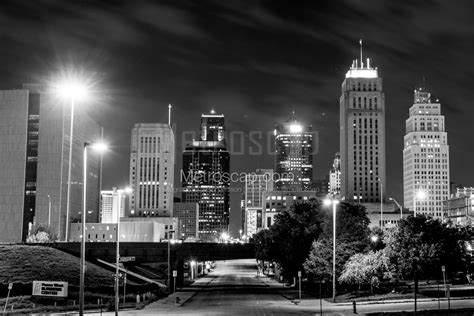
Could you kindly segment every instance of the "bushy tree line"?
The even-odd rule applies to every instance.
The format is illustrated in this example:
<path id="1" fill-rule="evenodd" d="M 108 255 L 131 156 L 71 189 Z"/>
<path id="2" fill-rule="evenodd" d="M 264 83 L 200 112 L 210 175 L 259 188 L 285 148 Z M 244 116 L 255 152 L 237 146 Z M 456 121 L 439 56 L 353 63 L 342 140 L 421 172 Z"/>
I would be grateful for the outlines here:
<path id="1" fill-rule="evenodd" d="M 363 206 L 342 201 L 337 207 L 336 224 L 336 276 L 340 283 L 359 285 L 370 285 L 371 289 L 378 286 L 380 282 L 387 281 L 411 279 L 415 268 L 421 278 L 440 279 L 441 266 L 445 266 L 449 277 L 460 271 L 466 272 L 469 268 L 469 254 L 466 246 L 473 236 L 471 227 L 460 227 L 424 216 L 409 217 L 400 221 L 399 226 L 389 229 L 369 228 L 369 220 Z M 284 277 L 289 280 L 296 276 L 298 271 L 303 271 L 308 280 L 315 282 L 328 281 L 332 280 L 333 230 L 332 207 L 326 208 L 316 199 L 308 202 L 297 204 L 277 215 L 274 224 L 268 229 L 263 230 L 254 236 L 257 259 L 273 261 L 280 266 Z"/>
<path id="2" fill-rule="evenodd" d="M 297 275 L 297 271 L 303 271 L 303 265 L 307 259 L 314 242 L 319 242 L 320 248 L 326 251 L 327 255 L 320 258 L 322 262 L 332 262 L 332 207 L 324 207 L 319 199 L 303 203 L 299 203 L 275 216 L 275 223 L 268 229 L 262 230 L 254 236 L 257 259 L 274 261 L 281 267 L 283 276 L 289 280 Z M 369 233 L 368 225 L 369 221 L 363 206 L 346 203 L 342 203 L 338 206 L 336 218 L 336 233 L 339 244 L 338 249 L 338 266 L 341 271 L 343 264 L 352 254 L 366 250 L 369 244 L 367 237 Z M 315 278 L 312 274 L 307 275 L 311 278 Z"/>

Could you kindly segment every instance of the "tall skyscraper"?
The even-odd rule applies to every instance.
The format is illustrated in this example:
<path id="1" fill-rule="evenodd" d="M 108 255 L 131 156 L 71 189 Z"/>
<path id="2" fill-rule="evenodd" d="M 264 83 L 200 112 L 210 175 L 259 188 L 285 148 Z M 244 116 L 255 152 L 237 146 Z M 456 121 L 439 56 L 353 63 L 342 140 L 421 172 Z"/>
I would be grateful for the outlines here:
<path id="1" fill-rule="evenodd" d="M 261 229 L 263 228 L 263 195 L 265 191 L 273 191 L 273 169 L 258 169 L 254 172 L 245 175 L 245 194 L 244 198 L 245 214 L 244 234 L 250 237 Z"/>
<path id="2" fill-rule="evenodd" d="M 373 68 L 368 58 L 365 66 L 362 57 L 360 61 L 355 60 L 348 71 L 342 84 L 342 94 L 340 98 L 340 144 L 341 166 L 341 197 L 346 200 L 364 202 L 380 202 L 381 193 L 385 191 L 386 176 L 385 143 L 385 104 L 382 80 L 379 76 L 377 68 Z"/>
<path id="3" fill-rule="evenodd" d="M 168 124 L 154 123 L 137 123 L 132 130 L 131 137 L 130 182 L 132 189 L 132 193 L 130 197 L 130 216 L 138 216 L 151 217 L 149 216 L 167 217 L 172 216 L 173 208 L 173 193 L 175 154 L 175 149 L 174 134 L 172 128 Z"/>
<path id="4" fill-rule="evenodd" d="M 101 193 L 100 221 L 100 223 L 117 223 L 118 219 L 118 214 L 121 218 L 125 216 L 125 211 L 126 193 L 114 187 L 113 190 L 102 190 Z"/>
<path id="5" fill-rule="evenodd" d="M 341 189 L 341 180 L 340 159 L 340 154 L 336 153 L 332 168 L 329 173 L 329 193 L 333 195 L 340 195 Z"/>
<path id="6" fill-rule="evenodd" d="M 201 117 L 201 140 L 193 142 L 187 145 L 183 154 L 183 167 L 181 175 L 183 190 L 183 202 L 191 202 L 199 204 L 199 239 L 215 241 L 223 232 L 228 232 L 229 216 L 230 155 L 226 147 L 224 132 L 225 132 L 223 114 L 217 114 L 213 111 L 209 114 L 203 114 Z"/>
<path id="7" fill-rule="evenodd" d="M 311 124 L 307 126 L 297 120 L 294 115 L 282 124 L 276 126 L 274 133 L 275 137 L 275 173 L 278 175 L 275 179 L 275 188 L 278 190 L 289 190 L 294 191 L 309 190 L 313 179 L 313 133 Z"/>
<path id="8" fill-rule="evenodd" d="M 69 152 L 70 109 L 65 103 L 44 90 L 40 85 L 28 84 L 21 89 L 0 91 L 0 172 L 1 181 L 0 186 L 0 242 L 20 242 L 27 238 L 30 226 L 36 223 L 50 226 L 62 241 L 65 237 Z M 84 142 L 93 142 L 100 139 L 101 128 L 85 111 L 83 107 L 76 107 L 74 121 L 70 202 L 70 222 L 80 220 L 82 210 L 83 152 Z M 87 210 L 87 222 L 98 222 L 100 156 L 91 150 L 88 155 Z"/>
<path id="9" fill-rule="evenodd" d="M 441 113 L 441 104 L 431 102 L 430 93 L 420 88 L 414 91 L 414 103 L 409 112 L 409 117 L 406 121 L 406 134 L 404 138 L 404 148 L 403 152 L 404 162 L 404 206 L 419 214 L 424 214 L 443 219 L 442 201 L 449 199 L 450 195 L 449 149 L 444 117 Z"/>

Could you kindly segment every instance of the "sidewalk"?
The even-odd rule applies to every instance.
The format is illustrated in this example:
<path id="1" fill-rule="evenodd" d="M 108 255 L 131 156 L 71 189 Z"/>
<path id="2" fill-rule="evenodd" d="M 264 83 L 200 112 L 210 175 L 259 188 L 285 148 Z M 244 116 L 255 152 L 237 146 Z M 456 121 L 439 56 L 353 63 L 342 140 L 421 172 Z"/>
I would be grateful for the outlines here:
<path id="1" fill-rule="evenodd" d="M 297 288 L 292 287 L 288 287 L 272 278 L 265 275 L 259 278 L 267 285 L 277 289 L 279 294 L 291 302 L 300 306 L 319 306 L 321 300 L 302 291 L 302 296 L 300 301 L 299 296 L 299 292 Z M 357 301 L 357 306 L 364 305 L 383 304 L 387 304 L 410 303 L 414 302 L 414 298 L 406 298 L 402 299 L 376 300 Z M 352 306 L 354 302 L 340 302 L 332 303 L 331 299 L 323 298 L 322 303 L 323 307 L 340 306 Z M 428 302 L 437 301 L 439 298 L 433 298 L 417 298 L 417 302 Z M 472 297 L 451 297 L 450 301 L 472 299 Z M 439 300 L 445 303 L 448 299 L 443 297 Z"/>
<path id="2" fill-rule="evenodd" d="M 189 286 L 181 288 L 178 292 L 173 293 L 166 297 L 145 306 L 144 310 L 151 309 L 155 309 L 160 307 L 169 306 L 181 306 L 194 296 L 198 292 L 192 287 L 201 286 L 205 286 L 212 282 L 215 279 L 212 277 L 206 276 L 198 279 L 193 283 Z M 179 298 L 179 300 L 176 299 Z"/>

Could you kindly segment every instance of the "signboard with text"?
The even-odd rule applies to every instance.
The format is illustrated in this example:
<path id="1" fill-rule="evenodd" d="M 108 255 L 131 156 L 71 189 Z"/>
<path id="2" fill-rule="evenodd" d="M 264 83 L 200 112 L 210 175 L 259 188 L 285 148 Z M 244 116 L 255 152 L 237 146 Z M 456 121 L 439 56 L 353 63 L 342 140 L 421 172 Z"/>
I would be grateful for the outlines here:
<path id="1" fill-rule="evenodd" d="M 33 288 L 32 295 L 34 296 L 49 297 L 53 297 L 64 298 L 68 296 L 68 282 L 54 281 L 33 281 Z"/>
<path id="2" fill-rule="evenodd" d="M 119 257 L 119 262 L 133 262 L 135 261 L 135 257 L 134 256 L 130 256 L 128 257 Z"/>

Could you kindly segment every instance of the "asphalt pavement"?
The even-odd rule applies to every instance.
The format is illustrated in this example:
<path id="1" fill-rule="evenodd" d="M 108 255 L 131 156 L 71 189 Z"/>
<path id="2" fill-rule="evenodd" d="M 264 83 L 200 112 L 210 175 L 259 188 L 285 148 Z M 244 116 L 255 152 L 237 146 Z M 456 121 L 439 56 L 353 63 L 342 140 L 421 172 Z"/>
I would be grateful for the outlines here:
<path id="1" fill-rule="evenodd" d="M 206 276 L 198 279 L 191 285 L 169 296 L 147 306 L 142 310 L 121 311 L 119 315 L 319 315 L 322 307 L 322 315 L 354 315 L 351 303 L 333 303 L 303 295 L 302 300 L 296 299 L 295 290 L 288 288 L 271 278 L 264 276 L 257 276 L 256 260 L 251 260 L 217 261 L 215 270 Z M 357 307 L 358 316 L 366 313 L 386 311 L 413 311 L 415 302 L 408 300 L 373 302 L 358 302 Z M 447 301 L 442 301 L 439 306 L 437 300 L 419 300 L 417 310 L 447 308 Z M 451 308 L 474 308 L 474 299 L 462 299 L 460 300 L 451 300 Z M 113 313 L 102 313 L 102 315 L 113 315 Z M 179 303 L 175 300 L 179 296 Z"/>

